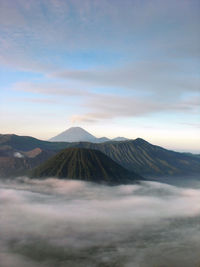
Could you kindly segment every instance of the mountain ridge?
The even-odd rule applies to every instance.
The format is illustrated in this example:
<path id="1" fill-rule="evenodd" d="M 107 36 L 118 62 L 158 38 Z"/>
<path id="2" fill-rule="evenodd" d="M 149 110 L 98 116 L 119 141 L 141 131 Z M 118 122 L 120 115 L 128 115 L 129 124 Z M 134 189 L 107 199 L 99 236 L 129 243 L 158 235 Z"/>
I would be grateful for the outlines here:
<path id="1" fill-rule="evenodd" d="M 31 172 L 31 177 L 35 178 L 39 178 L 54 177 L 65 179 L 76 179 L 94 182 L 101 183 L 117 184 L 121 184 L 133 182 L 137 179 L 143 179 L 141 176 L 133 172 L 128 171 L 123 167 L 98 150 L 89 149 L 85 148 L 68 148 L 59 152 L 54 156 L 42 164 Z"/>
<path id="2" fill-rule="evenodd" d="M 58 142 L 88 142 L 97 143 L 101 143 L 109 141 L 121 141 L 128 140 L 127 138 L 123 137 L 118 137 L 111 139 L 110 139 L 106 137 L 102 137 L 98 138 L 91 134 L 87 131 L 84 129 L 80 127 L 72 127 L 68 129 L 53 137 L 49 139 L 49 141 Z"/>
<path id="3" fill-rule="evenodd" d="M 200 172 L 200 157 L 192 154 L 176 152 L 154 145 L 140 138 L 134 140 L 118 141 L 110 141 L 103 143 L 96 143 L 80 142 L 72 143 L 43 141 L 32 137 L 12 135 L 0 135 L 0 177 L 9 170 L 12 169 L 13 175 L 15 174 L 15 169 L 10 167 L 9 163 L 13 166 L 21 164 L 20 169 L 20 174 L 25 174 L 30 169 L 29 166 L 36 167 L 38 163 L 39 156 L 41 157 L 40 162 L 43 162 L 59 151 L 66 148 L 73 147 L 79 147 L 99 150 L 119 164 L 130 171 L 133 170 L 143 176 L 156 176 L 160 177 L 164 175 L 183 175 L 192 173 L 196 174 Z M 25 153 L 39 147 L 43 153 L 31 159 L 27 157 Z M 16 151 L 23 154 L 24 158 L 15 159 L 13 155 Z M 4 162 L 6 157 L 6 163 Z"/>

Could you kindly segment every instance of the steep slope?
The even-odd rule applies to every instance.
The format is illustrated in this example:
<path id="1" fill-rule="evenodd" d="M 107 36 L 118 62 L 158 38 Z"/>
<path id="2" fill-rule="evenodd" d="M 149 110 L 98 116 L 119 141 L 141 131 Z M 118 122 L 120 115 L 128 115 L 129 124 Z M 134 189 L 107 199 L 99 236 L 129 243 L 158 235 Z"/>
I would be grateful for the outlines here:
<path id="1" fill-rule="evenodd" d="M 85 147 L 93 149 L 96 149 L 101 151 L 118 163 L 129 170 L 133 170 L 142 175 L 149 176 L 177 175 L 188 174 L 196 174 L 200 172 L 200 160 L 198 156 L 193 155 L 189 155 L 182 153 L 171 151 L 155 145 L 153 145 L 142 139 L 138 138 L 139 139 L 117 142 L 109 142 L 101 144 L 81 143 L 77 144 L 78 147 Z"/>
<path id="2" fill-rule="evenodd" d="M 125 141 L 130 140 L 124 137 L 115 137 L 117 138 L 113 138 L 112 141 Z"/>
<path id="3" fill-rule="evenodd" d="M 56 141 L 75 142 L 83 141 L 90 142 L 95 142 L 97 141 L 95 136 L 91 135 L 90 133 L 80 127 L 72 127 L 67 130 L 50 139 L 50 141 Z"/>
<path id="4" fill-rule="evenodd" d="M 16 152 L 9 156 L 5 154 L 6 155 L 0 155 L 0 177 L 3 178 L 10 177 L 14 177 L 22 175 L 26 175 L 30 169 L 31 169 L 39 165 L 53 155 L 54 155 L 54 152 L 50 151 L 43 151 L 41 150 L 38 154 L 37 148 L 33 150 L 30 150 L 32 151 L 22 153 Z M 40 150 L 39 147 L 38 150 Z"/>
<path id="5" fill-rule="evenodd" d="M 28 151 L 32 150 L 36 148 L 40 148 L 44 150 L 50 150 L 57 151 L 65 148 L 69 145 L 72 145 L 65 142 L 55 142 L 43 141 L 32 137 L 26 136 L 20 136 L 13 134 L 6 134 L 4 135 L 0 134 L 0 150 L 6 150 L 4 151 L 11 149 L 13 152 L 13 150 Z"/>
<path id="6" fill-rule="evenodd" d="M 69 148 L 62 151 L 34 170 L 30 176 L 39 178 L 46 177 L 55 177 L 64 178 L 77 179 L 95 182 L 101 183 L 118 184 L 122 184 L 133 181 L 136 179 L 141 179 L 142 177 L 132 172 L 132 173 L 127 170 L 118 164 L 101 152 L 97 150 L 88 149 L 82 148 Z"/>
<path id="7" fill-rule="evenodd" d="M 19 136 L 12 134 L 6 135 L 0 135 L 0 177 L 3 178 L 15 176 L 24 175 L 31 169 L 37 166 L 49 158 L 62 149 L 66 148 L 68 145 L 68 143 L 60 142 L 50 142 L 39 140 L 35 138 L 27 136 Z"/>
<path id="8" fill-rule="evenodd" d="M 101 137 L 99 138 L 95 138 L 97 139 L 95 143 L 103 143 L 109 141 L 110 141 L 110 139 L 106 137 Z"/>
<path id="9" fill-rule="evenodd" d="M 78 147 L 94 149 L 102 151 L 105 154 L 124 167 L 130 170 L 134 170 L 141 175 L 152 176 L 175 175 L 200 174 L 200 157 L 189 153 L 180 153 L 168 150 L 158 146 L 153 145 L 140 138 L 134 140 L 120 141 L 111 141 L 99 144 L 83 142 L 72 143 L 60 142 L 52 142 L 42 141 L 31 137 L 12 135 L 0 135 L 0 177 L 3 170 L 9 169 L 9 164 L 5 165 L 5 157 L 10 157 L 12 159 L 14 152 L 19 152 L 30 151 L 36 148 L 39 148 L 46 153 L 46 159 L 52 155 L 63 149 L 70 147 Z M 32 167 L 37 166 L 36 160 L 34 157 Z M 14 176 L 16 170 L 12 169 L 13 174 Z M 6 161 L 9 162 L 9 158 Z"/>
<path id="10" fill-rule="evenodd" d="M 108 139 L 110 138 L 104 137 L 98 138 L 91 134 L 87 131 L 80 127 L 72 127 L 50 139 L 49 141 L 54 142 L 86 142 L 99 143 L 103 143 L 109 141 L 120 141 L 129 140 L 123 137 L 117 137 L 113 139 Z"/>

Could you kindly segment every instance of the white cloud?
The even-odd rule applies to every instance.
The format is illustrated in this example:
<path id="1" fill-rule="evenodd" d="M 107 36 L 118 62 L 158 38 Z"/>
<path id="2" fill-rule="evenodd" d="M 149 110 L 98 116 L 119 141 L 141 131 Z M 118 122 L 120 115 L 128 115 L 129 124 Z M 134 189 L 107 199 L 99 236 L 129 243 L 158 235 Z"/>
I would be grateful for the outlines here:
<path id="1" fill-rule="evenodd" d="M 1 253 L 1 261 L 5 267 L 16 258 L 15 267 L 27 266 L 30 262 L 30 266 L 42 266 L 69 265 L 76 262 L 78 266 L 86 266 L 104 264 L 110 265 L 121 262 L 125 266 L 148 266 L 163 265 L 167 262 L 172 266 L 188 266 L 200 261 L 198 250 L 200 245 L 199 227 L 200 209 L 200 189 L 183 188 L 152 182 L 145 182 L 141 184 L 112 187 L 102 186 L 84 182 L 49 179 L 42 181 L 25 179 L 19 181 L 1 182 L 1 189 L 0 199 L 3 205 L 0 206 L 1 218 L 0 230 L 2 234 L 0 243 Z"/>

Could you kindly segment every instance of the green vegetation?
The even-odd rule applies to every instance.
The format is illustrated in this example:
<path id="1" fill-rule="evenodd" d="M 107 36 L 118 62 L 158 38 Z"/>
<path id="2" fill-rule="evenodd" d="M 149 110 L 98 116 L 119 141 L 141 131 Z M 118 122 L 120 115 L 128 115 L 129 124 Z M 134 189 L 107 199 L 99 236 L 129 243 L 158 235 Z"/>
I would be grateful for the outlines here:
<path id="1" fill-rule="evenodd" d="M 132 171 L 132 170 L 142 175 L 149 176 L 177 175 L 188 174 L 196 173 L 196 174 L 200 172 L 200 158 L 195 155 L 176 152 L 168 150 L 158 146 L 153 145 L 142 139 L 138 138 L 139 139 L 117 142 L 107 142 L 102 144 L 82 143 L 77 144 L 78 147 L 83 147 L 100 150 L 115 161 L 120 164 L 127 169 Z"/>
<path id="2" fill-rule="evenodd" d="M 59 151 L 66 148 L 72 147 L 93 149 L 101 151 L 117 163 L 130 171 L 134 171 L 142 175 L 147 176 L 179 175 L 196 174 L 200 172 L 200 159 L 199 155 L 195 155 L 188 153 L 180 153 L 168 150 L 158 146 L 153 145 L 140 138 L 135 140 L 117 141 L 113 141 L 97 144 L 98 143 L 79 142 L 75 143 L 55 142 L 42 141 L 31 137 L 12 135 L 0 135 L 0 176 L 5 173 L 7 173 L 8 168 L 10 174 L 16 175 L 15 167 L 11 168 L 10 169 L 9 160 L 13 160 L 13 153 L 17 151 L 21 152 L 28 151 L 38 148 L 42 149 L 42 154 L 34 158 L 30 159 L 25 158 L 23 159 L 17 159 L 16 167 L 22 164 L 20 168 L 20 174 L 21 174 L 31 168 L 35 167 L 57 153 Z M 5 162 L 5 156 L 7 157 Z"/>
<path id="3" fill-rule="evenodd" d="M 77 179 L 101 183 L 118 184 L 128 183 L 132 182 L 136 179 L 140 179 L 143 178 L 134 173 L 127 170 L 115 162 L 107 156 L 101 152 L 97 150 L 88 149 L 82 148 L 69 148 L 60 152 L 56 155 L 43 164 L 32 171 L 31 176 L 37 178 L 53 177 L 64 178 Z"/>
<path id="4" fill-rule="evenodd" d="M 3 146 L 7 146 L 7 148 L 11 148 L 17 150 L 24 151 L 28 151 L 39 147 L 39 148 L 43 149 L 50 150 L 58 151 L 67 147 L 68 145 L 69 147 L 71 143 L 59 142 L 55 142 L 43 141 L 32 137 L 26 136 L 20 136 L 12 134 L 13 135 L 0 135 L 0 148 Z"/>

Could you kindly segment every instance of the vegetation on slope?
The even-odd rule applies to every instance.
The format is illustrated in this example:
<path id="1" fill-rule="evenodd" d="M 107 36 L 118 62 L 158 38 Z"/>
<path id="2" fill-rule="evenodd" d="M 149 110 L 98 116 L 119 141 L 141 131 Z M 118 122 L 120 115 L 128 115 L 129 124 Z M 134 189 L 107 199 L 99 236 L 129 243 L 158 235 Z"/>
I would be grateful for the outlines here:
<path id="1" fill-rule="evenodd" d="M 200 173 L 200 160 L 197 156 L 193 155 L 193 156 L 182 153 L 171 151 L 158 146 L 153 145 L 142 139 L 138 138 L 139 139 L 119 142 L 109 142 L 101 144 L 80 143 L 78 146 L 86 147 L 94 149 L 98 149 L 123 166 L 129 170 L 133 170 L 142 175 L 152 176 L 169 175 L 176 175 L 196 173 Z"/>
<path id="2" fill-rule="evenodd" d="M 13 152 L 18 151 L 28 151 L 39 148 L 46 153 L 41 162 L 64 148 L 75 147 L 94 149 L 101 151 L 116 162 L 129 170 L 134 171 L 142 175 L 149 176 L 178 175 L 196 174 L 200 172 L 200 158 L 199 156 L 186 153 L 181 153 L 168 150 L 158 146 L 153 145 L 140 138 L 133 140 L 114 142 L 112 141 L 99 144 L 95 143 L 80 142 L 76 143 L 54 142 L 42 141 L 34 138 L 14 135 L 0 135 L 0 175 L 2 168 L 6 168 L 6 164 L 1 168 L 1 163 L 2 157 L 8 154 L 7 156 L 12 158 Z M 38 162 L 34 157 L 32 167 L 37 166 Z"/>
<path id="3" fill-rule="evenodd" d="M 32 171 L 31 176 L 40 178 L 45 177 L 55 177 L 62 178 L 79 179 L 89 181 L 102 183 L 121 184 L 134 181 L 136 179 L 143 178 L 138 175 L 125 169 L 100 151 L 96 150 L 81 148 L 69 148 L 60 152 L 56 155 L 43 164 Z"/>

